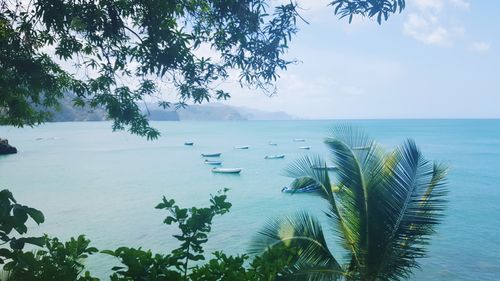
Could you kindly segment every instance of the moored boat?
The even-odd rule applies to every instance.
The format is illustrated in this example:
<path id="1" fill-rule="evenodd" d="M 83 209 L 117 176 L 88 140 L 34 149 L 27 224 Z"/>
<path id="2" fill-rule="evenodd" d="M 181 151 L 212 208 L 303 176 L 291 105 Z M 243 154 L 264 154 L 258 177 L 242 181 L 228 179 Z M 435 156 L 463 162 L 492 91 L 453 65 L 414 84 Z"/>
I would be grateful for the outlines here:
<path id="1" fill-rule="evenodd" d="M 233 174 L 238 174 L 243 170 L 240 168 L 212 168 L 212 172 L 215 173 Z"/>
<path id="2" fill-rule="evenodd" d="M 208 165 L 222 165 L 222 161 L 206 160 L 203 162 Z"/>
<path id="3" fill-rule="evenodd" d="M 287 186 L 283 187 L 281 191 L 284 193 L 311 193 L 320 190 L 320 187 L 316 184 L 312 184 L 301 188 L 294 188 Z"/>
<path id="4" fill-rule="evenodd" d="M 200 155 L 203 157 L 220 157 L 221 155 L 221 153 L 205 153 Z"/>
<path id="5" fill-rule="evenodd" d="M 283 154 L 279 154 L 281 155 L 267 155 L 266 154 L 265 159 L 282 159 L 286 156 Z"/>

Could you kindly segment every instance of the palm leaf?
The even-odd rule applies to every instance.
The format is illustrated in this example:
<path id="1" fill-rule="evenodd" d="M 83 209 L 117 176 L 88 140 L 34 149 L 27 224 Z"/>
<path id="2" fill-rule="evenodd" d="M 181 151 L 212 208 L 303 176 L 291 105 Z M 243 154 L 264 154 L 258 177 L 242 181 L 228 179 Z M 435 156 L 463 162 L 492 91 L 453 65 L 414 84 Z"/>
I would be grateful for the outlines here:
<path id="1" fill-rule="evenodd" d="M 320 156 L 316 155 L 304 155 L 291 163 L 285 170 L 285 175 L 297 179 L 305 178 L 314 180 L 319 186 L 321 190 L 320 190 L 319 194 L 325 199 L 329 202 L 329 204 L 336 207 L 336 203 L 335 199 L 334 194 L 339 188 L 335 186 L 332 186 L 328 170 L 326 169 L 327 163 Z M 319 167 L 325 167 L 320 169 Z"/>
<path id="2" fill-rule="evenodd" d="M 296 189 L 301 189 L 312 185 L 316 185 L 318 184 L 317 181 L 312 178 L 308 177 L 301 177 L 292 181 L 292 182 L 290 185 L 291 188 Z"/>
<path id="3" fill-rule="evenodd" d="M 374 189 L 372 202 L 379 202 L 371 210 L 374 220 L 372 221 L 373 229 L 372 237 L 377 238 L 376 243 L 369 249 L 368 260 L 371 265 L 370 274 L 375 274 L 382 279 L 393 280 L 399 280 L 409 277 L 411 269 L 418 266 L 416 259 L 425 256 L 425 250 L 424 246 L 428 244 L 428 238 L 434 231 L 434 227 L 438 222 L 443 213 L 445 201 L 442 197 L 446 194 L 445 182 L 446 168 L 442 165 L 434 164 L 424 159 L 416 145 L 412 140 L 408 140 L 386 159 L 386 164 L 379 174 L 382 179 Z"/>
<path id="4" fill-rule="evenodd" d="M 316 266 L 302 263 L 298 263 L 291 268 L 287 270 L 286 274 L 281 278 L 277 278 L 277 281 L 305 281 L 303 280 L 312 281 L 327 281 L 342 280 L 347 274 L 343 268 L 339 269 L 336 269 L 329 266 Z"/>
<path id="5" fill-rule="evenodd" d="M 370 228 L 371 214 L 370 209 L 370 198 L 371 188 L 379 179 L 377 175 L 383 166 L 384 153 L 382 149 L 361 130 L 347 125 L 342 125 L 334 128 L 331 134 L 333 138 L 326 138 L 325 143 L 330 149 L 332 156 L 332 162 L 338 167 L 337 172 L 338 185 L 342 188 L 338 194 L 338 210 L 332 208 L 329 215 L 333 214 L 343 218 L 343 227 L 342 231 L 348 244 L 344 247 L 352 252 L 355 260 L 355 266 L 363 269 L 366 265 L 366 254 L 370 246 L 371 241 Z"/>
<path id="6" fill-rule="evenodd" d="M 328 146 L 328 140 L 336 140 L 343 143 L 348 146 L 356 157 L 359 163 L 364 166 L 365 161 L 375 142 L 361 129 L 347 124 L 343 124 L 333 127 L 330 133 L 330 137 L 325 140 Z"/>
<path id="7" fill-rule="evenodd" d="M 294 215 L 268 221 L 262 230 L 252 239 L 249 252 L 253 254 L 261 254 L 275 247 L 285 247 L 292 250 L 295 255 L 286 271 L 290 274 L 286 279 L 291 280 L 296 277 L 299 280 L 335 280 L 341 276 L 343 271 L 339 264 L 328 248 L 321 226 L 317 220 L 309 214 L 305 212 L 300 212 Z"/>
<path id="8" fill-rule="evenodd" d="M 268 249 L 279 245 L 298 249 L 297 255 L 288 268 L 288 272 L 294 276 L 285 280 L 329 280 L 333 277 L 348 280 L 400 280 L 408 277 L 414 267 L 419 267 L 416 259 L 424 256 L 429 237 L 442 216 L 446 201 L 442 198 L 447 192 L 445 185 L 446 166 L 434 164 L 424 159 L 413 141 L 407 141 L 391 153 L 386 153 L 360 130 L 349 126 L 338 126 L 332 132 L 332 138 L 326 138 L 325 143 L 331 151 L 333 164 L 338 168 L 334 178 L 338 183 L 331 183 L 326 164 L 319 156 L 304 156 L 296 161 L 286 170 L 287 175 L 295 178 L 292 186 L 301 187 L 315 183 L 322 187 L 321 196 L 329 202 L 329 209 L 326 213 L 333 223 L 333 230 L 337 233 L 342 245 L 349 253 L 350 262 L 341 268 L 327 249 L 322 230 L 316 222 L 306 214 L 296 216 L 270 222 L 254 241 L 254 249 Z M 339 191 L 333 192 L 333 185 Z"/>
<path id="9" fill-rule="evenodd" d="M 331 150 L 333 155 L 333 163 L 338 167 L 337 174 L 340 190 L 338 194 L 340 204 L 336 204 L 336 206 L 331 205 L 329 216 L 333 218 L 337 217 L 340 218 L 341 231 L 345 240 L 344 247 L 352 253 L 359 264 L 363 264 L 362 252 L 366 249 L 368 210 L 367 202 L 366 198 L 367 194 L 362 170 L 360 164 L 352 151 L 346 144 L 341 141 L 328 138 L 325 142 Z"/>
<path id="10" fill-rule="evenodd" d="M 12 273 L 11 271 L 3 270 L 5 269 L 0 269 L 0 281 L 7 281 L 11 280 Z"/>
<path id="11" fill-rule="evenodd" d="M 341 241 L 342 246 L 349 251 L 352 251 L 353 239 L 346 239 L 352 236 L 349 229 L 345 224 L 337 204 L 336 196 L 334 195 L 338 190 L 338 186 L 333 186 L 330 180 L 330 178 L 327 168 L 326 170 L 327 164 L 320 156 L 314 155 L 305 155 L 290 164 L 285 171 L 285 175 L 296 178 L 297 179 L 306 178 L 314 180 L 321 188 L 320 194 L 329 204 L 330 211 L 326 213 L 333 223 L 332 224 L 332 228 L 338 235 Z M 325 167 L 325 169 L 318 169 L 318 167 Z"/>
<path id="12" fill-rule="evenodd" d="M 329 189 L 331 194 L 331 185 L 329 175 L 327 170 L 321 169 L 316 168 L 319 167 L 326 167 L 326 162 L 320 156 L 316 155 L 304 155 L 297 159 L 290 164 L 285 170 L 285 175 L 296 179 L 307 178 L 311 179 L 326 189 Z M 324 190 L 327 192 L 328 194 L 328 190 Z"/>

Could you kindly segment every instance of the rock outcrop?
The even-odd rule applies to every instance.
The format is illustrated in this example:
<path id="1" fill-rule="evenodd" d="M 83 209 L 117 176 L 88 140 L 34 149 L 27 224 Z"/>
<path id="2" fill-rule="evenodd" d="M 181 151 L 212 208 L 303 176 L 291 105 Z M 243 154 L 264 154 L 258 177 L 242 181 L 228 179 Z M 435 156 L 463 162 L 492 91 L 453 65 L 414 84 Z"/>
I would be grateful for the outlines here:
<path id="1" fill-rule="evenodd" d="M 13 154 L 17 153 L 17 149 L 9 144 L 7 139 L 4 139 L 0 138 L 0 155 Z"/>

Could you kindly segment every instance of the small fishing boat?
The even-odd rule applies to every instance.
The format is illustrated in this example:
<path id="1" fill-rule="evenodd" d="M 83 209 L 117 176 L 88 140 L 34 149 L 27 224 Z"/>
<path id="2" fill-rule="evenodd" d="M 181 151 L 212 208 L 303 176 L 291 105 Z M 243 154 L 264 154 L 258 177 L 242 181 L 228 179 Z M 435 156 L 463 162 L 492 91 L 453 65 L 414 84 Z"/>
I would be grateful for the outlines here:
<path id="1" fill-rule="evenodd" d="M 267 155 L 266 154 L 265 159 L 282 159 L 286 156 L 283 154 L 279 154 L 281 155 Z"/>
<path id="2" fill-rule="evenodd" d="M 277 146 L 278 144 L 277 143 L 269 142 L 268 144 L 272 146 Z"/>
<path id="3" fill-rule="evenodd" d="M 235 174 L 239 174 L 242 170 L 241 168 L 212 168 L 212 172 L 215 173 Z"/>
<path id="4" fill-rule="evenodd" d="M 296 138 L 292 141 L 297 142 L 305 142 L 305 139 L 297 138 Z"/>
<path id="5" fill-rule="evenodd" d="M 193 146 L 194 144 L 194 142 L 185 142 L 184 145 L 189 146 Z"/>
<path id="6" fill-rule="evenodd" d="M 208 165 L 222 165 L 222 161 L 221 161 L 205 160 L 204 163 Z"/>
<path id="7" fill-rule="evenodd" d="M 236 146 L 238 147 L 234 147 L 234 149 L 249 149 L 249 146 Z"/>
<path id="8" fill-rule="evenodd" d="M 284 193 L 311 193 L 320 190 L 320 187 L 316 184 L 312 184 L 301 188 L 295 188 L 289 187 L 287 186 L 283 187 L 281 191 Z"/>
<path id="9" fill-rule="evenodd" d="M 338 167 L 336 166 L 324 166 L 326 167 L 318 166 L 314 166 L 313 169 L 318 170 L 324 170 L 333 171 L 338 169 Z"/>
<path id="10" fill-rule="evenodd" d="M 221 153 L 209 153 L 207 154 L 201 154 L 202 157 L 220 157 Z"/>
<path id="11" fill-rule="evenodd" d="M 309 150 L 312 148 L 309 146 L 303 146 L 299 147 L 299 149 Z"/>

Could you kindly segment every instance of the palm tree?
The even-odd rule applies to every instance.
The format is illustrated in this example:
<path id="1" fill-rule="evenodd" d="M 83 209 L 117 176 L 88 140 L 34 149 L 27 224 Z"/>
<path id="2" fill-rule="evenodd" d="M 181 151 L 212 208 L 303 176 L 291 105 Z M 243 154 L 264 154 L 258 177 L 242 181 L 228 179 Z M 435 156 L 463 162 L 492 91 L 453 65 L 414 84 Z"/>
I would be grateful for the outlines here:
<path id="1" fill-rule="evenodd" d="M 424 158 L 413 140 L 407 140 L 391 152 L 386 152 L 375 142 L 370 139 L 361 130 L 344 125 L 332 129 L 332 137 L 326 138 L 325 142 L 331 153 L 331 160 L 338 168 L 333 172 L 328 171 L 326 162 L 319 156 L 304 156 L 293 163 L 286 171 L 289 176 L 295 178 L 294 185 L 317 183 L 320 188 L 319 195 L 328 202 L 328 208 L 325 212 L 327 221 L 333 229 L 336 241 L 339 241 L 341 251 L 335 255 L 328 246 L 320 223 L 315 217 L 305 211 L 283 218 L 270 220 L 251 242 L 250 253 L 260 254 L 278 247 L 293 249 L 294 257 L 286 272 L 285 280 L 403 280 L 411 275 L 412 270 L 419 267 L 417 259 L 425 256 L 426 252 L 425 247 L 443 215 L 447 193 L 445 176 L 448 169 L 443 165 L 432 163 Z"/>

